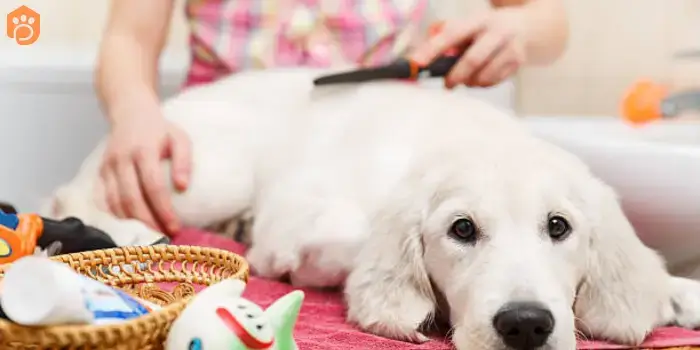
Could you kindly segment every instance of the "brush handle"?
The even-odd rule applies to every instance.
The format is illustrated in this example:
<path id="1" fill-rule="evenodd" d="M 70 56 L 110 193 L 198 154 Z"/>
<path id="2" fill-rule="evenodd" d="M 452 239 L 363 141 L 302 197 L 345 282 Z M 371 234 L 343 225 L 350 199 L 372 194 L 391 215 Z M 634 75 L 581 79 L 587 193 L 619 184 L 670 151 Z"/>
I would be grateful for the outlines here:
<path id="1" fill-rule="evenodd" d="M 429 72 L 430 77 L 445 77 L 459 60 L 466 50 L 466 45 L 463 47 L 453 47 L 446 50 L 441 56 L 437 58 L 422 70 Z M 429 28 L 429 37 L 433 37 L 439 34 L 444 28 L 444 22 L 440 21 L 432 24 Z"/>
<path id="2" fill-rule="evenodd" d="M 461 56 L 440 56 L 429 65 L 425 68 L 429 73 L 431 77 L 445 77 L 459 60 Z"/>

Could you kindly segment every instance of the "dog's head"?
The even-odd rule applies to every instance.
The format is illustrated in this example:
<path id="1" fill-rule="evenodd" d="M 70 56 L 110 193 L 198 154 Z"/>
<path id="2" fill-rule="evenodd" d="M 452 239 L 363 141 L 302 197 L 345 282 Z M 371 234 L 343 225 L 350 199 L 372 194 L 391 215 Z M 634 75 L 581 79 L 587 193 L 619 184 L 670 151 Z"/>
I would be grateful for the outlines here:
<path id="1" fill-rule="evenodd" d="M 621 209 L 614 191 L 592 176 L 577 159 L 556 149 L 538 147 L 525 157 L 505 162 L 471 158 L 470 162 L 427 166 L 407 180 L 377 216 L 372 237 L 358 259 L 357 269 L 350 275 L 346 288 L 350 319 L 365 329 L 385 336 L 414 341 L 425 339 L 418 328 L 431 320 L 439 295 L 443 297 L 453 326 L 452 338 L 458 349 L 575 349 L 577 329 L 581 335 L 636 345 L 671 312 L 666 284 L 668 279 L 661 259 L 639 241 Z"/>

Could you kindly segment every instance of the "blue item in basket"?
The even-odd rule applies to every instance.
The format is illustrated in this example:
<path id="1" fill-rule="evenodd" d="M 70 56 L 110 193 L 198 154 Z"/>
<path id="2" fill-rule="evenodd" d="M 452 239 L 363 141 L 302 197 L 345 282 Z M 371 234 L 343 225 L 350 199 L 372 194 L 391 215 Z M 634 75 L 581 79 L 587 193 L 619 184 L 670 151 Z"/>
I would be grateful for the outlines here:
<path id="1" fill-rule="evenodd" d="M 19 219 L 16 214 L 9 214 L 5 213 L 2 211 L 0 211 L 0 225 L 2 225 L 12 230 L 16 230 L 16 229 L 19 224 Z"/>

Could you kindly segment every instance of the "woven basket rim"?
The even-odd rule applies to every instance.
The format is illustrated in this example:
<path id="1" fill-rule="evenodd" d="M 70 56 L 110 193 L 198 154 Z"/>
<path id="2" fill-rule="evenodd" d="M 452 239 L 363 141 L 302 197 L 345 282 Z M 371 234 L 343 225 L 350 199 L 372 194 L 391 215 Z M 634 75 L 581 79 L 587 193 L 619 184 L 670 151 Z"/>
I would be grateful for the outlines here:
<path id="1" fill-rule="evenodd" d="M 249 271 L 248 263 L 242 256 L 222 249 L 192 246 L 158 245 L 154 246 L 122 247 L 54 256 L 50 259 L 64 263 L 84 275 L 107 279 L 114 275 L 134 277 L 141 276 L 140 278 L 133 278 L 131 283 L 111 281 L 105 284 L 113 286 L 134 285 L 144 283 L 166 283 L 171 282 L 209 285 L 209 282 L 195 281 L 206 277 L 198 276 L 194 278 L 183 272 L 179 273 L 172 267 L 163 272 L 152 270 L 153 266 L 162 267 L 164 263 L 193 263 L 189 265 L 220 262 L 222 268 L 226 263 L 237 266 L 233 273 L 224 277 L 216 277 L 213 271 L 207 271 L 215 284 L 224 279 L 239 279 L 247 282 Z M 84 324 L 29 327 L 16 324 L 0 318 L 0 332 L 30 331 L 46 339 L 57 338 L 67 335 L 75 336 L 96 333 L 114 333 L 136 335 L 128 329 L 141 329 L 141 325 L 163 323 L 160 319 L 170 315 L 179 314 L 192 297 L 184 297 L 143 316 L 116 324 L 96 325 Z M 122 268 L 119 273 L 109 274 L 103 271 L 104 266 L 109 268 L 147 262 L 151 267 L 147 270 L 126 271 Z M 12 265 L 3 263 L 0 267 L 0 280 L 4 276 L 4 272 Z M 166 275 L 153 278 L 144 277 L 147 272 Z M 163 280 L 174 275 L 176 280 Z M 99 271 L 91 275 L 85 271 Z"/>

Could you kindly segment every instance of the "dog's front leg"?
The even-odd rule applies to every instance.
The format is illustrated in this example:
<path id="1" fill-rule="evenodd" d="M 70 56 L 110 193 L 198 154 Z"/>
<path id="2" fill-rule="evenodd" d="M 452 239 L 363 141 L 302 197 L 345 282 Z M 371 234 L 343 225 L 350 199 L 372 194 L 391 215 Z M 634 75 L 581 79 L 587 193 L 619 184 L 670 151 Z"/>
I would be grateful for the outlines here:
<path id="1" fill-rule="evenodd" d="M 689 329 L 695 329 L 700 327 L 700 282 L 690 279 L 678 277 L 670 277 L 670 281 L 672 294 L 669 301 L 672 307 L 673 313 L 669 320 L 665 320 L 665 323 Z"/>

